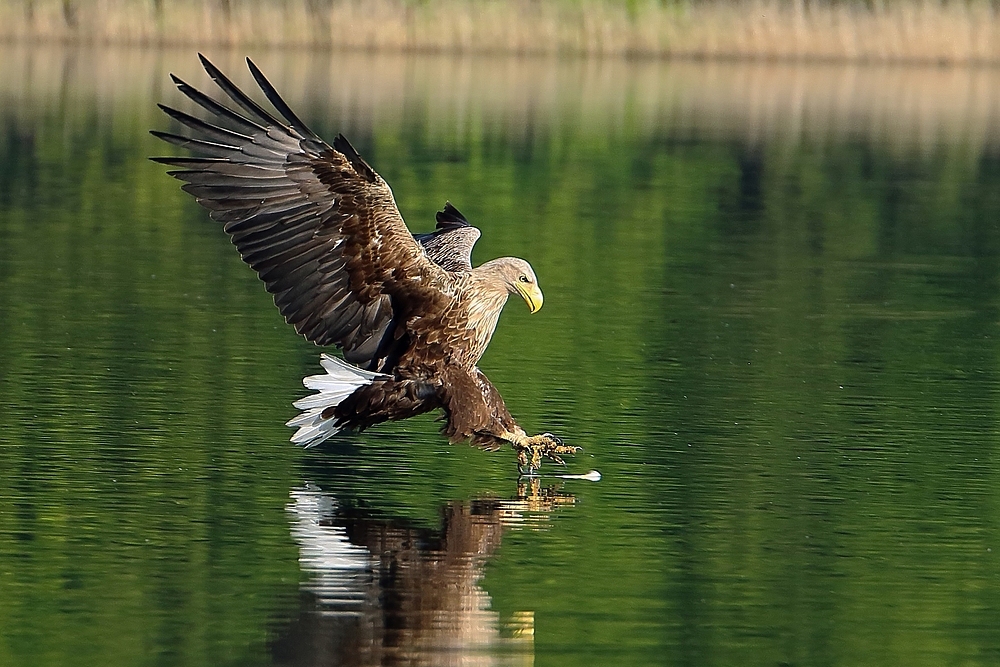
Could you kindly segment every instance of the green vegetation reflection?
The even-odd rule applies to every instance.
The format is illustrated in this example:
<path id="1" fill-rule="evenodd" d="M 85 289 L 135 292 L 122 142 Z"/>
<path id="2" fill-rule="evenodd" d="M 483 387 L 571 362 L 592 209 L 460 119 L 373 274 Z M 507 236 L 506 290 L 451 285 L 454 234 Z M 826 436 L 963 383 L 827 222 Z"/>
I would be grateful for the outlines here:
<path id="1" fill-rule="evenodd" d="M 414 111 L 397 123 L 376 121 L 350 138 L 389 183 L 413 228 L 429 228 L 433 211 L 449 198 L 484 230 L 476 261 L 506 254 L 528 257 L 538 272 L 548 303 L 536 317 L 511 307 L 482 364 L 527 429 L 552 431 L 587 449 L 572 467 L 601 469 L 604 482 L 570 489 L 578 502 L 553 515 L 545 531 L 509 531 L 486 565 L 482 584 L 501 620 L 533 610 L 536 664 L 593 664 L 595 654 L 621 664 L 989 664 L 1000 652 L 998 544 L 996 375 L 1000 159 L 988 149 L 973 159 L 958 145 L 911 156 L 863 142 L 789 144 L 679 135 L 669 127 L 640 127 L 629 118 L 603 132 L 585 131 L 569 117 L 546 118 L 519 135 L 471 116 L 464 132 L 441 133 L 435 119 Z M 318 353 L 291 332 L 220 232 L 146 156 L 159 150 L 144 132 L 159 121 L 145 98 L 107 109 L 94 100 L 69 107 L 42 104 L 0 117 L 0 402 L 0 664 L 267 664 L 270 643 L 298 615 L 300 573 L 287 510 L 291 490 L 317 478 L 336 499 L 389 519 L 434 529 L 447 502 L 511 495 L 513 456 L 447 446 L 430 418 L 386 427 L 308 454 L 289 446 L 285 422 Z M 348 120 L 344 115 L 311 120 L 328 137 Z"/>

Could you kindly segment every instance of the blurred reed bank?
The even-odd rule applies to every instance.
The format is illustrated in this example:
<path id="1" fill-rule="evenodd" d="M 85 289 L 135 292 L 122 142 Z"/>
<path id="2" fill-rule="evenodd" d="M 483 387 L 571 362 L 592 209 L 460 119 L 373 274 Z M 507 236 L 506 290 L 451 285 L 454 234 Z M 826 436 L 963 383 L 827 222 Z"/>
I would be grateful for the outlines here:
<path id="1" fill-rule="evenodd" d="M 325 58 L 294 51 L 247 50 L 280 85 L 281 93 L 320 116 L 336 120 L 336 129 L 352 136 L 371 133 L 375 127 L 422 123 L 433 136 L 448 134 L 466 143 L 483 131 L 501 131 L 507 136 L 524 138 L 540 126 L 566 125 L 584 135 L 625 133 L 650 137 L 668 122 L 674 134 L 746 140 L 752 144 L 842 141 L 861 138 L 894 151 L 931 151 L 944 145 L 978 154 L 1000 145 L 1000 70 L 988 68 L 886 67 L 784 63 L 594 60 L 585 59 L 464 57 L 396 54 L 339 54 Z M 126 105 L 139 127 L 154 127 L 161 120 L 153 102 L 173 94 L 167 75 L 171 71 L 188 80 L 201 81 L 203 75 L 191 51 L 118 48 L 39 49 L 24 45 L 0 45 L 0 95 L 30 103 L 9 104 L 9 115 L 77 100 L 107 111 Z M 219 49 L 207 51 L 227 71 L 240 70 L 244 53 Z M 470 117 L 488 125 L 484 129 L 469 125 Z"/>
<path id="2" fill-rule="evenodd" d="M 214 45 L 456 53 L 564 54 L 819 61 L 958 63 L 994 63 L 1000 61 L 1000 23 L 994 3 L 986 1 L 858 0 L 733 0 L 727 3 L 698 0 L 37 0 L 1 0 L 0 5 L 0 41 L 63 42 L 89 44 Z"/>

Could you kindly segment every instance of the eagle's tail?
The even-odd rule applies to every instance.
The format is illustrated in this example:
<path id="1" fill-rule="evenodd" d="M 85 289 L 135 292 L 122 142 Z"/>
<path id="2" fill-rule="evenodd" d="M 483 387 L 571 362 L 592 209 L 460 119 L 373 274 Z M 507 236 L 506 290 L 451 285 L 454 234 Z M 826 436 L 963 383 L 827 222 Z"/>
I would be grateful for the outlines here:
<path id="1" fill-rule="evenodd" d="M 314 390 L 318 393 L 307 396 L 292 404 L 304 412 L 286 423 L 287 426 L 298 429 L 292 437 L 291 441 L 306 448 L 317 446 L 341 430 L 343 426 L 335 417 L 324 418 L 323 413 L 330 414 L 329 408 L 334 408 L 360 387 L 370 384 L 377 379 L 386 376 L 358 368 L 338 358 L 322 353 L 320 362 L 327 373 L 305 377 L 302 382 L 306 388 Z"/>

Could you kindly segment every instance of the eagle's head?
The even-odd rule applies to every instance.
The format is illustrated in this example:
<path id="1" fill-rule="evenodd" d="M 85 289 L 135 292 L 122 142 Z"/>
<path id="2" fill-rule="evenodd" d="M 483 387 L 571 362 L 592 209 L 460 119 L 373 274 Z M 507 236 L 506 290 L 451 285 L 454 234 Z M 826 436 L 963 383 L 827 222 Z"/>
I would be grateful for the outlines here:
<path id="1" fill-rule="evenodd" d="M 534 271 L 528 262 L 520 258 L 506 257 L 490 262 L 496 266 L 510 294 L 519 294 L 527 304 L 531 313 L 537 312 L 543 306 L 543 296 L 538 284 Z"/>

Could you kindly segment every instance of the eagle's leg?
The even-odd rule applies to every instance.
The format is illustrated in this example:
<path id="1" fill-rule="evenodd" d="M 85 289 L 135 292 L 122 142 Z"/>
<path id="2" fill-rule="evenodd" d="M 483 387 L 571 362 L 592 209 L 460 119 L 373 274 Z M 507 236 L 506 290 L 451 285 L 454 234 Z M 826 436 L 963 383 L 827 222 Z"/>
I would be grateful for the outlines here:
<path id="1" fill-rule="evenodd" d="M 490 450 L 497 450 L 506 444 L 510 444 L 516 452 L 518 471 L 521 476 L 534 476 L 541 465 L 544 457 L 560 465 L 566 465 L 562 456 L 575 454 L 583 448 L 564 444 L 558 437 L 548 433 L 528 436 L 515 422 L 499 428 L 491 431 L 482 430 L 470 436 L 472 443 Z"/>
<path id="2" fill-rule="evenodd" d="M 445 408 L 448 420 L 445 432 L 453 442 L 469 440 L 474 444 L 494 451 L 509 443 L 517 453 L 518 470 L 521 475 L 533 476 L 540 467 L 543 458 L 547 458 L 561 465 L 566 465 L 561 456 L 576 453 L 581 448 L 565 445 L 560 439 L 549 433 L 528 436 L 509 413 L 499 392 L 479 369 L 473 369 L 472 373 L 449 369 L 441 386 L 444 393 L 441 402 Z"/>
<path id="3" fill-rule="evenodd" d="M 566 465 L 561 455 L 574 454 L 579 451 L 579 447 L 566 445 L 557 437 L 548 432 L 532 436 L 513 434 L 511 441 L 517 455 L 519 474 L 529 476 L 534 475 L 540 467 L 542 458 L 547 458 L 560 465 Z"/>

